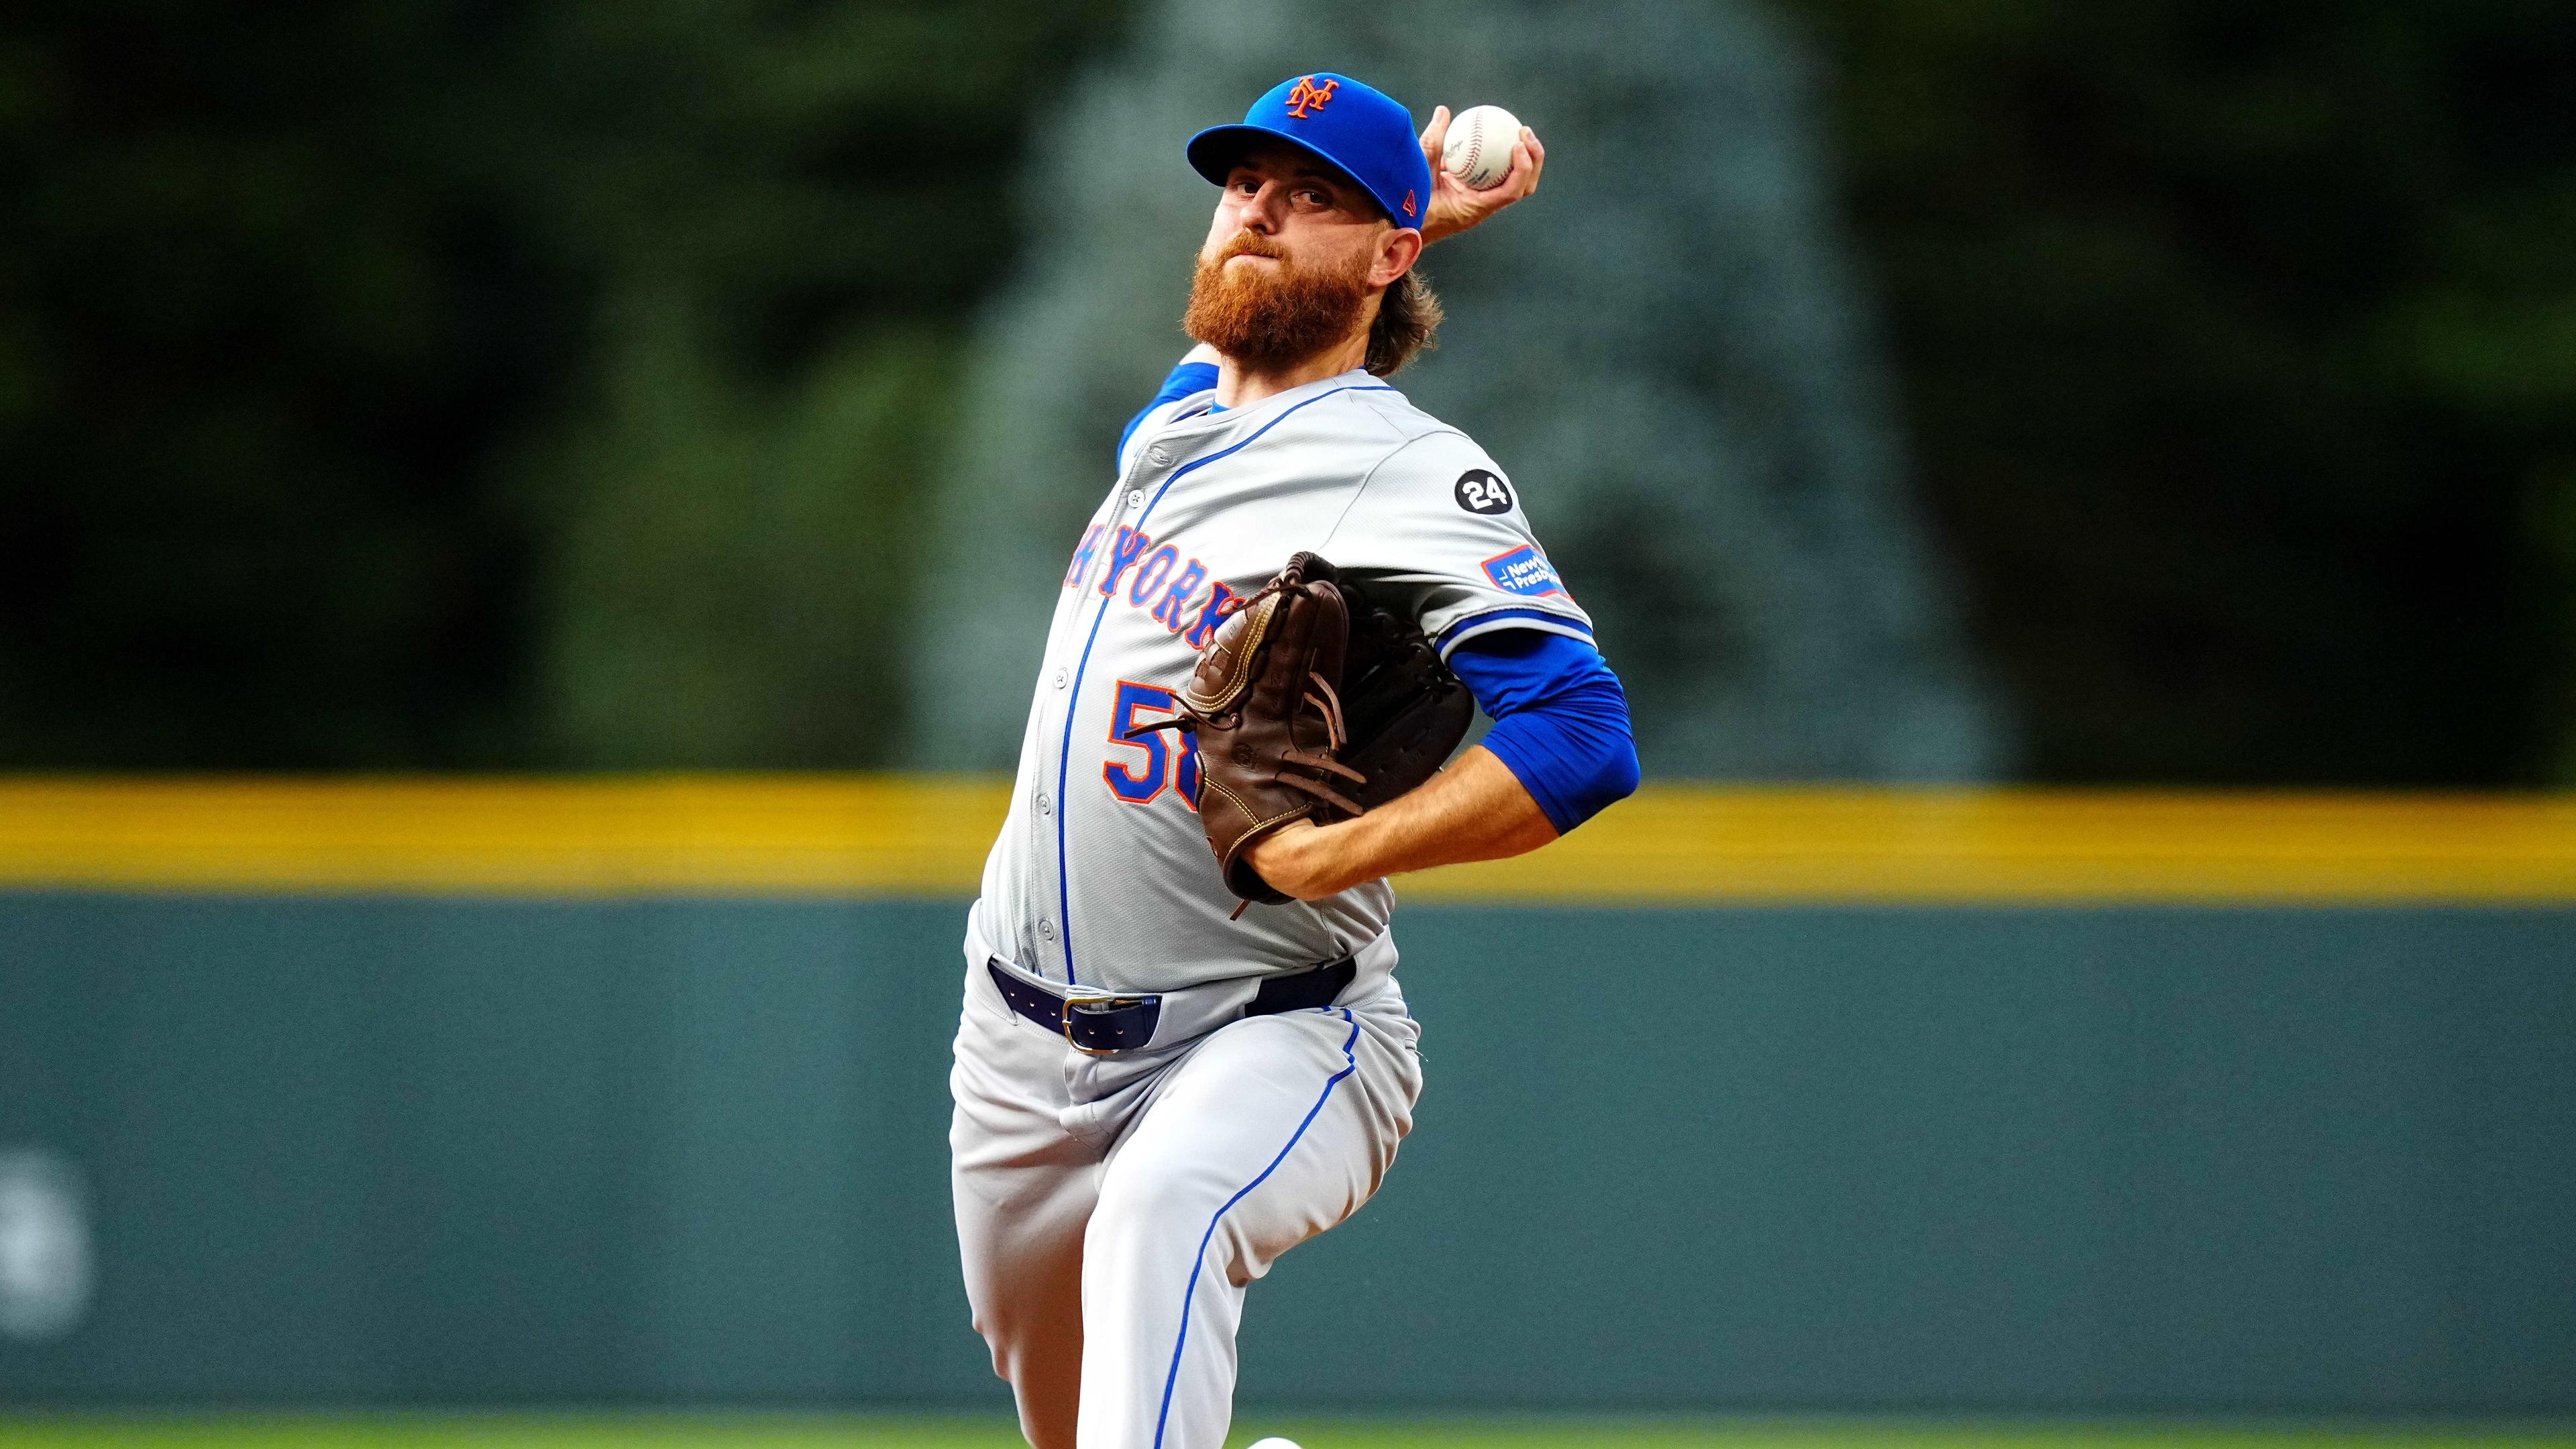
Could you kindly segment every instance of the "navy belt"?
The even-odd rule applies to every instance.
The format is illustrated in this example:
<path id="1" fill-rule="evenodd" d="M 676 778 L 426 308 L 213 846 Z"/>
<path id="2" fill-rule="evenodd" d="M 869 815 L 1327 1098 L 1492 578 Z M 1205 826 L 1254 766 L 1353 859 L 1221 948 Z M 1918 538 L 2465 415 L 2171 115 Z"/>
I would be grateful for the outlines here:
<path id="1" fill-rule="evenodd" d="M 1075 1050 L 1100 1057 L 1149 1045 L 1161 1014 L 1161 995 L 1069 997 L 1024 982 L 995 961 L 988 961 L 988 971 L 1006 1003 L 1020 1015 L 1052 1032 L 1060 1033 Z M 1356 976 L 1356 959 L 1346 958 L 1310 970 L 1265 978 L 1242 1014 L 1249 1018 L 1331 1005 Z"/>

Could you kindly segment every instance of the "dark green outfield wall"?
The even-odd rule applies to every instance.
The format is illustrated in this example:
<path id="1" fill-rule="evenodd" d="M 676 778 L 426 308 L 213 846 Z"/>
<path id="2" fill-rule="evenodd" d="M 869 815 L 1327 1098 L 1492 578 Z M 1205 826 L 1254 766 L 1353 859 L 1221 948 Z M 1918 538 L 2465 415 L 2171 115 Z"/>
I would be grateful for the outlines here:
<path id="1" fill-rule="evenodd" d="M 1243 1394 L 1318 1408 L 1355 1404 L 2576 1411 L 2576 910 L 1960 910 L 1407 910 L 1401 938 L 1431 1075 L 1418 1129 L 1382 1197 L 1349 1226 L 1291 1255 L 1251 1300 Z M 0 1343 L 0 1399 L 24 1403 L 166 1400 L 894 1400 L 1000 1405 L 954 1283 L 944 1181 L 944 1061 L 959 970 L 957 904 L 519 902 L 0 896 L 0 1150 L 38 1145 L 78 1163 L 94 1196 L 100 1284 L 90 1321 L 54 1344 Z"/>

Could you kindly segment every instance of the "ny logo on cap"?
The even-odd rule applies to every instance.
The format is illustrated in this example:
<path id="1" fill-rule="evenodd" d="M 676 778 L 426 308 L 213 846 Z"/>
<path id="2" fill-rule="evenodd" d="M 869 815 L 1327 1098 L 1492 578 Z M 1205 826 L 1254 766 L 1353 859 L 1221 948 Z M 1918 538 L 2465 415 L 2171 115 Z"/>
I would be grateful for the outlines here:
<path id="1" fill-rule="evenodd" d="M 1308 118 L 1311 108 L 1319 110 L 1329 102 L 1338 86 L 1338 80 L 1326 80 L 1319 89 L 1311 75 L 1299 80 L 1287 98 L 1286 104 L 1292 117 L 1300 119 Z"/>

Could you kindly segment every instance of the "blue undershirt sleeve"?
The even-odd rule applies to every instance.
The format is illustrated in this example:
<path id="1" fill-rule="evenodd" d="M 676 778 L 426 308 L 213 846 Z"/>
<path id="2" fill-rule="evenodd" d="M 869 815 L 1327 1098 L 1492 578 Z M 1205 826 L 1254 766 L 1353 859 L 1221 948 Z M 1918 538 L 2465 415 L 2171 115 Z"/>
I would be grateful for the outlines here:
<path id="1" fill-rule="evenodd" d="M 1507 629 L 1474 636 L 1454 647 L 1449 662 L 1494 724 L 1481 743 L 1511 769 L 1561 835 L 1636 789 L 1641 777 L 1624 691 L 1595 646 L 1586 641 L 1531 629 Z"/>
<path id="2" fill-rule="evenodd" d="M 1213 363 L 1184 361 L 1173 368 L 1155 397 L 1130 419 L 1122 430 L 1113 461 L 1123 457 L 1127 443 L 1148 414 L 1158 407 L 1216 386 L 1219 368 Z"/>

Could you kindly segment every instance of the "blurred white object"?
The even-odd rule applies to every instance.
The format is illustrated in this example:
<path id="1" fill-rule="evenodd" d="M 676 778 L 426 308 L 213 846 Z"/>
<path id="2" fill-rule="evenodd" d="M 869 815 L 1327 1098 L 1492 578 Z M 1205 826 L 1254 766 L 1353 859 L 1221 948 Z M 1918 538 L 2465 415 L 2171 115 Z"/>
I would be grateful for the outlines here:
<path id="1" fill-rule="evenodd" d="M 1495 187 L 1507 176 L 1522 124 L 1511 112 L 1494 105 L 1477 105 L 1454 116 L 1445 135 L 1441 159 L 1444 169 L 1473 191 Z"/>
<path id="2" fill-rule="evenodd" d="M 91 1297 L 91 1248 L 85 1196 L 76 1172 L 51 1154 L 32 1151 L 0 1152 L 0 1336 L 31 1340 L 55 1338 L 71 1330 L 85 1314 Z"/>
<path id="3" fill-rule="evenodd" d="M 909 766 L 1006 771 L 1017 760 L 1045 631 L 1083 525 L 1115 478 L 1119 436 L 1190 344 L 1177 327 L 1217 195 L 1181 157 L 1183 140 L 1329 52 L 1351 73 L 1426 114 L 1433 96 L 1509 95 L 1545 121 L 1558 166 L 1534 199 L 1424 255 L 1447 312 L 1438 350 L 1393 380 L 1409 399 L 1473 437 L 1497 459 L 1620 676 L 1649 778 L 1963 782 L 2011 775 L 2016 748 L 2010 700 L 1973 658 L 1933 523 L 1912 490 L 1874 308 L 1844 231 L 1804 41 L 1756 0 L 1619 0 L 1551 7 L 1422 0 L 1393 24 L 1368 0 L 1147 0 L 1124 54 L 1100 57 L 1031 128 L 1020 206 L 1045 221 L 988 308 L 958 400 L 957 444 L 931 506 L 911 647 Z"/>
<path id="4" fill-rule="evenodd" d="M 1248 1449 L 1302 1449 L 1295 1442 L 1286 1438 L 1274 1436 L 1262 1439 L 1249 1446 Z"/>

